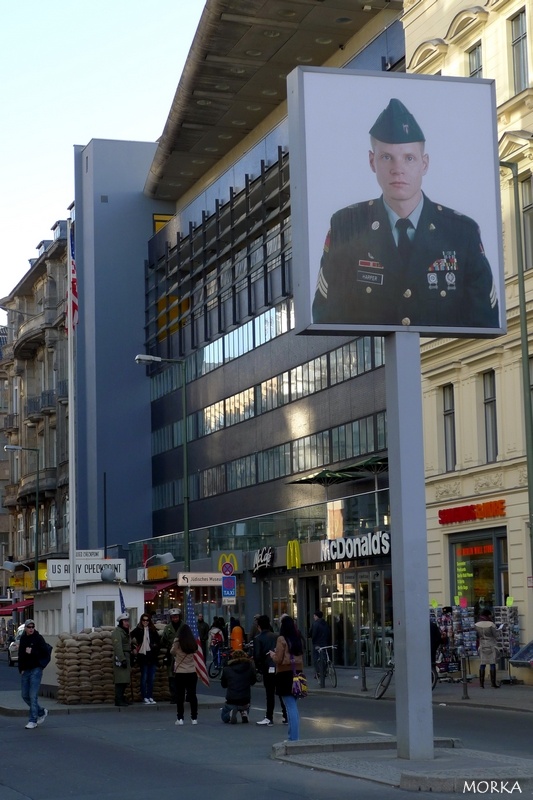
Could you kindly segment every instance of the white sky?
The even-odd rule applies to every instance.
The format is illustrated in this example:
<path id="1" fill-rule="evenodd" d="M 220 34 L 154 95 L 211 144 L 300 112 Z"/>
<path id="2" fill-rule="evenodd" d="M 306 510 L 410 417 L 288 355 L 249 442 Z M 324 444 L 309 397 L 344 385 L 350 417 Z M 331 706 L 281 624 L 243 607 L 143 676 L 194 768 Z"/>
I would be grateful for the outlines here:
<path id="1" fill-rule="evenodd" d="M 58 219 L 67 219 L 69 206 L 74 198 L 73 171 L 73 146 L 86 144 L 93 138 L 154 141 L 161 135 L 205 2 L 201 0 L 175 0 L 160 5 L 144 0 L 21 0 L 0 3 L 0 107 L 2 111 L 0 129 L 0 297 L 6 297 L 29 268 L 28 260 L 37 256 L 36 246 L 43 240 L 52 238 L 51 227 Z M 0 310 L 0 324 L 5 324 L 5 313 Z"/>

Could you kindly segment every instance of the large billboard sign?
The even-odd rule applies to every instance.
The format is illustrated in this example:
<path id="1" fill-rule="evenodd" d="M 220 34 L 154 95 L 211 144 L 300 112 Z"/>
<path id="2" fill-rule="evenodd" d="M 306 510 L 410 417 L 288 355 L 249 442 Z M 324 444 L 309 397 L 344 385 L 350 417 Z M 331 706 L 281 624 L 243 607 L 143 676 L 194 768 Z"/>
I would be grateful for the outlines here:
<path id="1" fill-rule="evenodd" d="M 504 290 L 495 93 L 494 81 L 299 67 L 288 76 L 288 97 L 295 312 L 297 332 L 349 334 L 355 332 L 384 333 L 407 330 L 430 336 L 495 336 L 505 332 Z"/>

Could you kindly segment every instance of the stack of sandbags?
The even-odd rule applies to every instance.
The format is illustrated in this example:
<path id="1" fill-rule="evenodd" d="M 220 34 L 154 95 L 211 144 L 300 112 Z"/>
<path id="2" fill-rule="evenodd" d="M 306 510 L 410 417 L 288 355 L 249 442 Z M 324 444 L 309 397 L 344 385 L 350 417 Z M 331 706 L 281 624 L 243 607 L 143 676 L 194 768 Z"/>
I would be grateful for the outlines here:
<path id="1" fill-rule="evenodd" d="M 111 639 L 112 626 L 92 629 L 87 629 L 78 634 L 73 635 L 65 633 L 59 635 L 55 651 L 58 686 L 57 698 L 59 702 L 66 704 L 114 703 L 113 664 L 113 649 Z"/>

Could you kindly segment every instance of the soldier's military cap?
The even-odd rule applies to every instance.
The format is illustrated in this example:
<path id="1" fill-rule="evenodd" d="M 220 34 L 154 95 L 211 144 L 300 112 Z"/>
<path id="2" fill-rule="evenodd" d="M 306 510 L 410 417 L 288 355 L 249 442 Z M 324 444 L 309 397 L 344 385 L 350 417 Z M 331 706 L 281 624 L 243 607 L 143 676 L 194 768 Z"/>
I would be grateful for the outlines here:
<path id="1" fill-rule="evenodd" d="M 372 137 L 382 142 L 393 144 L 400 144 L 414 142 L 425 142 L 425 137 L 415 118 L 400 100 L 392 97 L 386 109 L 383 110 L 372 127 L 369 132 Z"/>

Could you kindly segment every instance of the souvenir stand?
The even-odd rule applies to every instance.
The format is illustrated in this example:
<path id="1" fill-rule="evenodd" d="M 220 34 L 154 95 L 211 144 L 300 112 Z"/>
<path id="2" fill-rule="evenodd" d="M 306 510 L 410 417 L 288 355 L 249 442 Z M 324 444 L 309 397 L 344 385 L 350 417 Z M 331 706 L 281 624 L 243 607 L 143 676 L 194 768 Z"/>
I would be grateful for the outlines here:
<path id="1" fill-rule="evenodd" d="M 430 607 L 430 619 L 436 622 L 441 632 L 442 642 L 438 656 L 436 666 L 439 676 L 439 680 L 447 680 L 457 682 L 461 681 L 461 665 L 462 659 L 466 659 L 467 668 L 470 673 L 470 656 L 477 657 L 476 631 L 474 625 L 474 608 L 470 606 L 450 606 L 440 607 Z"/>
<path id="2" fill-rule="evenodd" d="M 493 621 L 498 626 L 504 625 L 500 633 L 502 657 L 506 661 L 508 676 L 505 682 L 513 683 L 518 681 L 511 673 L 511 661 L 518 652 L 520 648 L 520 631 L 518 615 L 518 608 L 514 606 L 495 606 L 493 609 Z"/>

